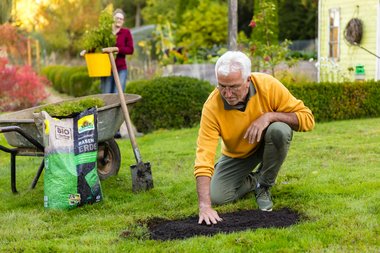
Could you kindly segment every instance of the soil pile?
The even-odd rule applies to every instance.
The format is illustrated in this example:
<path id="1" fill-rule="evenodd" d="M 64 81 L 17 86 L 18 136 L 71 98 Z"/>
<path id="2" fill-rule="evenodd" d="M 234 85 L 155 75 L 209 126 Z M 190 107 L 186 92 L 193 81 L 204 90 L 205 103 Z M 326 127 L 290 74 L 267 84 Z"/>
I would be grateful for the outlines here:
<path id="1" fill-rule="evenodd" d="M 219 214 L 223 221 L 214 225 L 198 224 L 198 216 L 190 217 L 185 219 L 169 221 L 170 220 L 151 220 L 148 225 L 150 231 L 151 239 L 156 240 L 166 240 L 183 239 L 199 235 L 211 236 L 218 233 L 228 233 L 246 230 L 254 230 L 258 228 L 286 227 L 297 223 L 300 219 L 300 215 L 289 209 L 285 208 L 270 212 L 265 212 L 258 210 L 247 210 L 223 214 Z"/>

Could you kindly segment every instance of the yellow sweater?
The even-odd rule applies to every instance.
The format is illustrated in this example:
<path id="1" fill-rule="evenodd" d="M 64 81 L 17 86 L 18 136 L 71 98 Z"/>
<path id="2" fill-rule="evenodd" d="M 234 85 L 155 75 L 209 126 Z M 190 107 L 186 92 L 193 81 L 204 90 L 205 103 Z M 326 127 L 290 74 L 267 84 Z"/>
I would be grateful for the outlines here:
<path id="1" fill-rule="evenodd" d="M 194 171 L 194 176 L 206 176 L 210 177 L 213 175 L 216 150 L 220 136 L 222 139 L 222 153 L 227 156 L 235 158 L 245 158 L 252 154 L 258 147 L 258 143 L 249 144 L 247 139 L 243 138 L 246 131 L 252 122 L 266 112 L 294 112 L 297 116 L 299 123 L 299 127 L 298 131 L 309 131 L 313 129 L 314 125 L 314 118 L 310 109 L 306 107 L 302 101 L 295 98 L 284 85 L 270 75 L 262 73 L 252 73 L 251 78 L 253 84 L 257 92 L 249 99 L 244 112 L 237 110 L 225 110 L 223 101 L 220 94 L 219 90 L 215 89 L 208 98 L 203 107 L 197 143 L 196 157 Z"/>

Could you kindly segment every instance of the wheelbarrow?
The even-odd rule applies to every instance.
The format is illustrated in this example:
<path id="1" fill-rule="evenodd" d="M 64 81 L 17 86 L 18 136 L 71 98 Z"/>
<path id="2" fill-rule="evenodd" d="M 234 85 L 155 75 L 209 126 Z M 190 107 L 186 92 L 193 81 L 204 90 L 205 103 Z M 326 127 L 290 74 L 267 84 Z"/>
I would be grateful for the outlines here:
<path id="1" fill-rule="evenodd" d="M 1 115 L 0 116 L 0 133 L 4 134 L 8 144 L 15 148 L 9 148 L 0 145 L 0 150 L 10 154 L 11 158 L 11 186 L 12 192 L 17 193 L 16 182 L 16 156 L 44 156 L 43 138 L 42 132 L 35 123 L 33 113 L 43 106 L 38 106 L 15 112 Z M 123 114 L 118 94 L 97 94 L 58 102 L 53 104 L 58 104 L 63 102 L 79 100 L 85 98 L 92 97 L 96 97 L 101 99 L 105 102 L 105 106 L 98 108 L 98 119 L 97 123 L 98 135 L 98 151 L 97 168 L 99 177 L 103 180 L 118 173 L 120 166 L 121 157 L 119 148 L 117 143 L 114 139 L 114 135 L 119 129 L 124 120 Z M 132 105 L 141 99 L 141 96 L 134 94 L 124 94 L 125 102 L 128 105 Z M 43 159 L 30 187 L 35 188 L 44 167 L 44 161 Z"/>

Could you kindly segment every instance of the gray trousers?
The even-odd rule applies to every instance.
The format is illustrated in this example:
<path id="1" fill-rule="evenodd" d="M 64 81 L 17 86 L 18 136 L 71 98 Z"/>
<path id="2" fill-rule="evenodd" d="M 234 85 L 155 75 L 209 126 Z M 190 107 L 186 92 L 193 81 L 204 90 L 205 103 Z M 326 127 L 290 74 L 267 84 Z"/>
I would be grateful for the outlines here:
<path id="1" fill-rule="evenodd" d="M 274 185 L 277 176 L 281 166 L 286 158 L 293 135 L 293 131 L 287 124 L 280 122 L 274 122 L 266 129 L 264 138 L 258 150 L 250 156 L 246 158 L 233 158 L 222 155 L 215 165 L 215 171 L 211 180 L 210 191 L 212 204 L 223 204 L 234 201 L 242 197 L 249 192 L 253 191 L 258 183 L 262 186 L 270 187 Z"/>

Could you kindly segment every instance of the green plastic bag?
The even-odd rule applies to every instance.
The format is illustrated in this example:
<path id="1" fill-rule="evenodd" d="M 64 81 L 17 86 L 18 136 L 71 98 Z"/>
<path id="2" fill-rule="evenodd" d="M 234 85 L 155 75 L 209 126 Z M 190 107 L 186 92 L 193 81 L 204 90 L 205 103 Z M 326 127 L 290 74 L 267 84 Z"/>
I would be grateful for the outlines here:
<path id="1" fill-rule="evenodd" d="M 102 192 L 99 178 L 97 172 L 97 113 L 96 108 L 91 108 L 81 113 L 73 118 L 57 119 L 52 117 L 44 111 L 40 113 L 38 117 L 43 123 L 45 155 L 44 194 L 44 204 L 45 208 L 62 209 L 69 209 L 86 204 L 91 204 L 102 200 Z"/>

